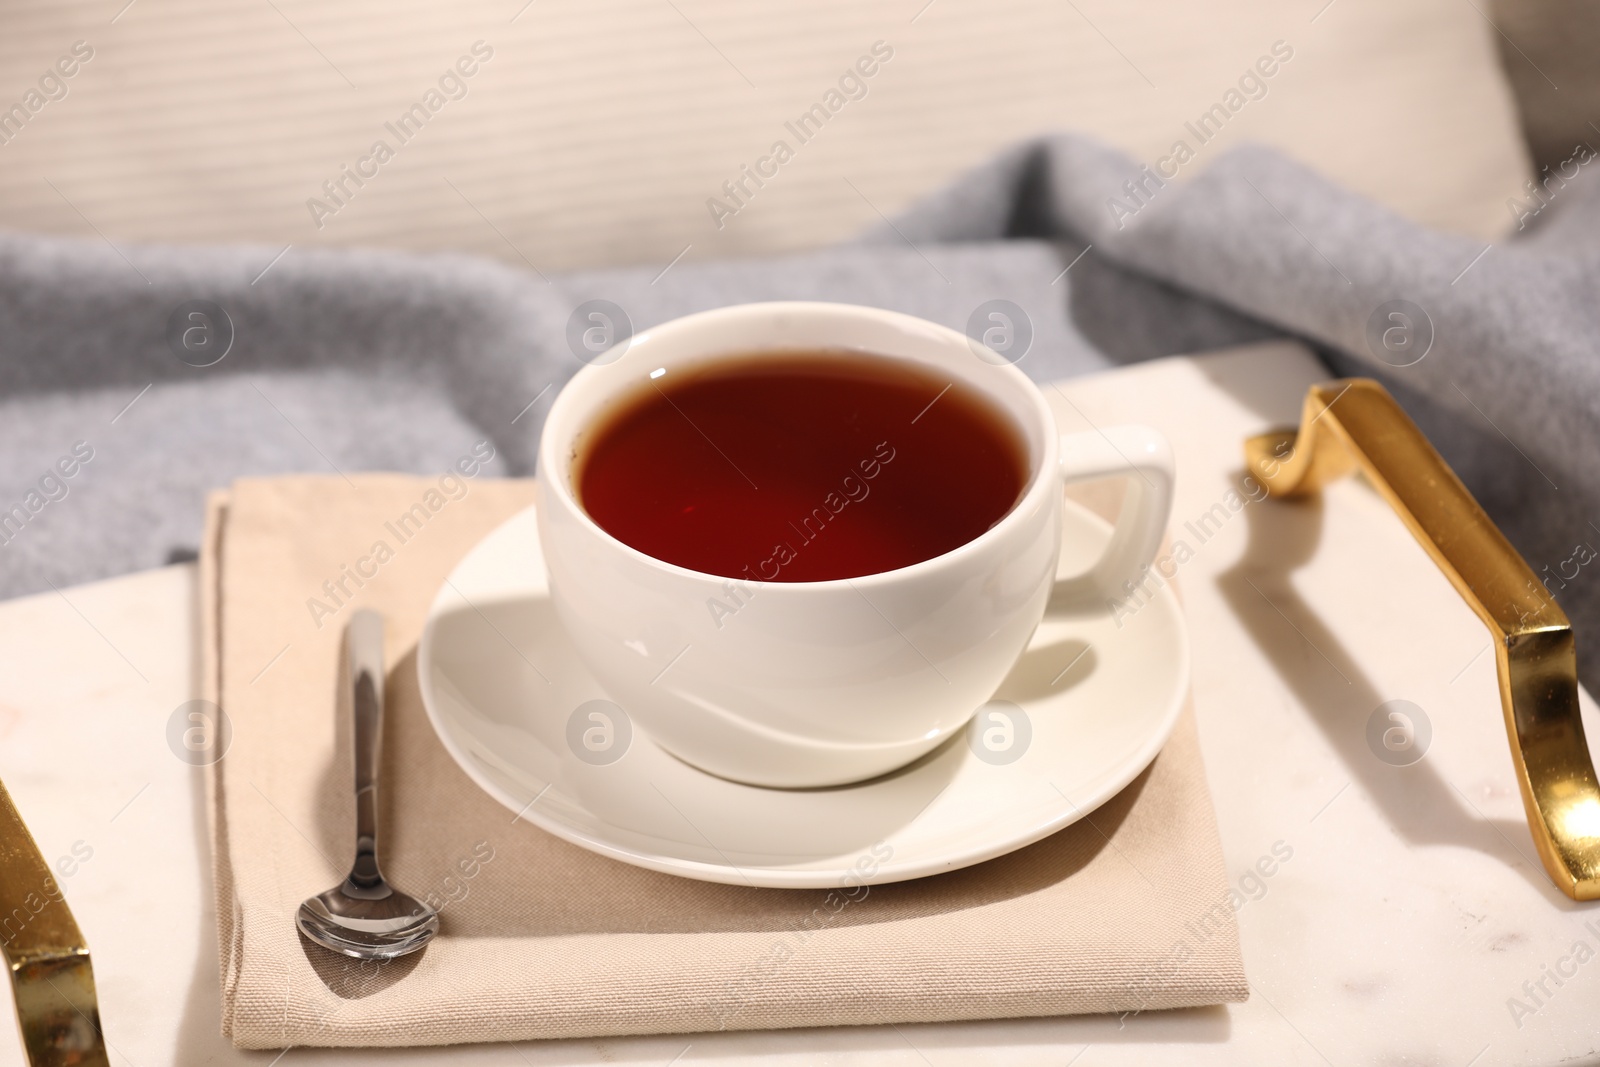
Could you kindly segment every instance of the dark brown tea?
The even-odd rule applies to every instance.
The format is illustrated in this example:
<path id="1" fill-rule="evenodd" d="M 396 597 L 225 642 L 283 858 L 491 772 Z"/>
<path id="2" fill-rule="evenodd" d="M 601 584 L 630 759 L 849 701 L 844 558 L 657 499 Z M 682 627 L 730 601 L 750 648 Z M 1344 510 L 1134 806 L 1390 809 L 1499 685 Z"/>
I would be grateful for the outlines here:
<path id="1" fill-rule="evenodd" d="M 1011 420 L 993 401 L 960 382 L 908 362 L 849 353 L 814 352 L 756 355 L 660 374 L 600 421 L 579 456 L 574 480 L 582 507 L 606 532 L 652 557 L 696 571 L 743 580 L 802 582 L 850 578 L 904 567 L 945 553 L 983 534 L 1016 504 L 1028 481 L 1027 447 Z"/>

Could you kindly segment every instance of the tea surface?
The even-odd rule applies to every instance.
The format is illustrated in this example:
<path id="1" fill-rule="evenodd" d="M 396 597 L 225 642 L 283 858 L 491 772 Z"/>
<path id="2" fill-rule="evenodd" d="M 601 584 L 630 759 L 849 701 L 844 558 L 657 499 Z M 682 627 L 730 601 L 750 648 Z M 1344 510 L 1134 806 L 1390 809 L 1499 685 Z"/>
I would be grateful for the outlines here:
<path id="1" fill-rule="evenodd" d="M 904 567 L 942 554 L 980 536 L 1014 507 L 1029 477 L 1026 446 L 1012 420 L 986 396 L 929 368 L 883 357 L 817 352 L 750 355 L 659 376 L 604 415 L 580 450 L 573 478 L 581 506 L 606 532 L 652 557 L 703 573 L 754 581 L 804 582 L 851 578 Z"/>

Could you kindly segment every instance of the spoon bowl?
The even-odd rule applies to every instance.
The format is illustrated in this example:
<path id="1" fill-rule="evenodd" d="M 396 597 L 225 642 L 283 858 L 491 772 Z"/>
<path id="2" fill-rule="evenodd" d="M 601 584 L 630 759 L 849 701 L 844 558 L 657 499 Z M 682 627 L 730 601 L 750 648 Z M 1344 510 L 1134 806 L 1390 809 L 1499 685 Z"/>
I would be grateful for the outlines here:
<path id="1" fill-rule="evenodd" d="M 330 950 L 361 959 L 390 959 L 417 951 L 438 932 L 438 914 L 432 907 L 406 894 L 385 885 L 386 895 L 374 898 L 348 881 L 303 902 L 297 912 L 296 925 L 306 937 Z"/>

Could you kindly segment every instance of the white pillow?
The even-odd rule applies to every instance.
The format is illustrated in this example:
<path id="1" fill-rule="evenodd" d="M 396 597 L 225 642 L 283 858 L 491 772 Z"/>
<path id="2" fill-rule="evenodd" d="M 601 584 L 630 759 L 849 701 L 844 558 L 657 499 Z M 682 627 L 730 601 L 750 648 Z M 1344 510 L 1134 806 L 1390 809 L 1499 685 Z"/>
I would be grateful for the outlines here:
<path id="1" fill-rule="evenodd" d="M 22 0 L 8 6 L 0 63 L 0 226 L 132 241 L 255 241 L 275 249 L 354 244 L 479 252 L 546 271 L 576 265 L 697 259 L 811 246 L 837 240 L 899 209 L 1010 142 L 1051 129 L 1087 130 L 1155 165 L 1182 138 L 1198 151 L 1186 175 L 1247 136 L 1276 145 L 1336 180 L 1426 224 L 1487 237 L 1508 228 L 1505 205 L 1531 171 L 1484 21 L 1456 0 L 1266 0 L 1024 0 L 864 3 L 859 0 L 552 0 L 440 3 L 167 0 L 134 2 L 109 23 L 104 0 Z M 1228 119 L 1203 147 L 1186 125 L 1219 104 Z M 828 117 L 796 128 L 818 106 Z M 768 170 L 759 186 L 746 168 Z"/>

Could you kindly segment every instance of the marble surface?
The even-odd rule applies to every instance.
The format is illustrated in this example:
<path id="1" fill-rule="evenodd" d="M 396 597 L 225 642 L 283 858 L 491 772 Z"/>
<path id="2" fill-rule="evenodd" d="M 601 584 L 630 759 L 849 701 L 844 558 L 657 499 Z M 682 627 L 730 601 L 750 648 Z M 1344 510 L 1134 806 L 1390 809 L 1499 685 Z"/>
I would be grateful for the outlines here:
<path id="1" fill-rule="evenodd" d="M 1031 1064 L 1422 1064 L 1449 1067 L 1600 1062 L 1600 906 L 1571 903 L 1546 880 L 1525 825 L 1506 746 L 1487 633 L 1369 487 L 1352 479 L 1333 487 L 1319 505 L 1254 504 L 1238 487 L 1242 436 L 1296 418 L 1304 388 L 1322 372 L 1302 349 L 1278 344 L 1198 358 L 1164 361 L 1061 385 L 1050 397 L 1064 430 L 1135 420 L 1157 425 L 1173 438 L 1181 462 L 1172 536 L 1193 551 L 1176 568 L 1194 641 L 1196 709 L 1227 862 L 1233 877 L 1252 999 L 1238 1006 L 1140 1015 L 458 1047 L 446 1050 L 237 1052 L 219 1036 L 215 939 L 199 773 L 173 756 L 166 739 L 169 717 L 196 692 L 194 568 L 174 567 L 0 604 L 0 773 L 52 864 L 92 946 L 112 1061 L 118 1065 L 387 1063 L 488 1065 L 624 1063 Z M 1399 733 L 1382 743 L 1396 699 L 1415 724 L 1425 715 L 1432 735 L 1420 759 Z M 9 1011 L 0 1025 L 0 1067 L 23 1063 Z M 1600 737 L 1594 702 L 1585 695 L 1586 726 Z"/>

